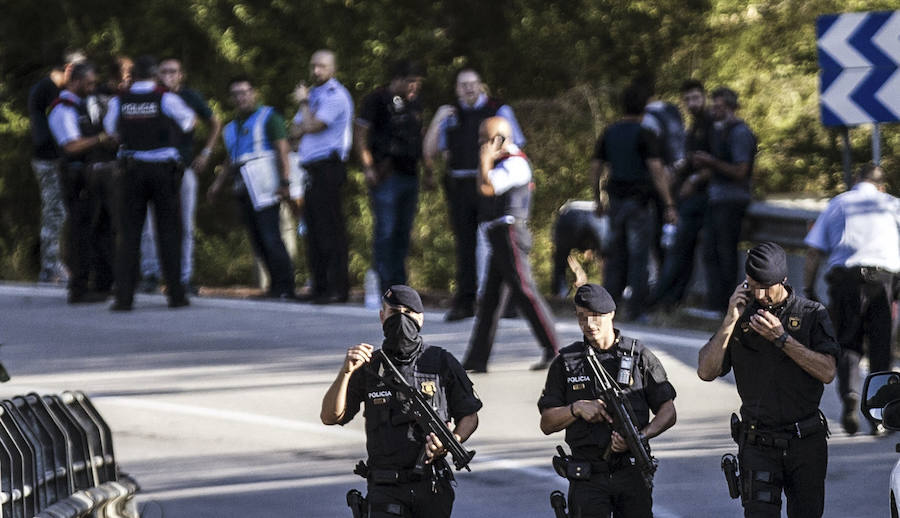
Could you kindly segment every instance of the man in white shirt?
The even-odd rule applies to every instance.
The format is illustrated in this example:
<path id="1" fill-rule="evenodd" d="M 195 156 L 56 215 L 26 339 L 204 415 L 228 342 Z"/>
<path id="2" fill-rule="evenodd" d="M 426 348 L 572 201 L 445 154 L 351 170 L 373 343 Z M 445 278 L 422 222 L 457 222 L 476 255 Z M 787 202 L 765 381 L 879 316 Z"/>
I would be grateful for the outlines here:
<path id="1" fill-rule="evenodd" d="M 558 349 L 554 323 L 551 314 L 532 277 L 528 257 L 532 241 L 527 225 L 532 187 L 532 169 L 527 157 L 512 141 L 512 128 L 506 119 L 497 116 L 485 119 L 480 128 L 480 161 L 477 185 L 481 200 L 479 215 L 482 221 L 487 223 L 487 233 L 491 246 L 487 278 L 463 367 L 472 372 L 486 372 L 498 320 L 510 298 L 516 303 L 519 313 L 526 318 L 543 351 L 542 359 L 532 368 L 546 368 L 557 353 Z"/>
<path id="2" fill-rule="evenodd" d="M 869 163 L 859 170 L 854 187 L 831 200 L 806 237 L 805 242 L 809 248 L 805 272 L 805 288 L 808 296 L 813 297 L 816 277 L 822 258 L 827 256 L 827 272 L 825 278 L 828 284 L 829 308 L 842 351 L 838 366 L 838 390 L 843 402 L 842 425 L 849 435 L 856 433 L 859 427 L 858 412 L 860 384 L 859 361 L 864 351 L 863 342 L 868 342 L 869 372 L 890 370 L 892 361 L 891 346 L 892 315 L 891 308 L 894 297 L 894 283 L 900 268 L 900 200 L 885 193 L 885 172 L 879 167 Z M 883 434 L 883 429 L 873 424 L 872 434 Z"/>
<path id="3" fill-rule="evenodd" d="M 111 100 L 104 122 L 105 132 L 117 135 L 122 145 L 120 156 L 124 162 L 123 176 L 116 187 L 118 229 L 120 233 L 116 249 L 116 287 L 115 302 L 110 309 L 114 311 L 131 311 L 137 277 L 141 236 L 149 202 L 153 204 L 163 273 L 166 279 L 169 308 L 175 308 L 189 305 L 181 278 L 181 225 L 179 193 L 183 168 L 178 146 L 183 134 L 194 127 L 196 115 L 178 95 L 161 89 L 155 81 L 157 62 L 151 56 L 141 56 L 135 62 L 132 74 L 135 80 L 129 91 Z"/>

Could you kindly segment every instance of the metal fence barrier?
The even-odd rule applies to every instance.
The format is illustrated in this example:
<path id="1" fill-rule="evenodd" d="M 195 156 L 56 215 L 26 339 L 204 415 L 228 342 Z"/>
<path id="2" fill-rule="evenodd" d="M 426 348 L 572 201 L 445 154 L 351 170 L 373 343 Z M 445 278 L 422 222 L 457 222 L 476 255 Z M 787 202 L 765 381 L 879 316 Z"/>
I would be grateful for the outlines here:
<path id="1" fill-rule="evenodd" d="M 31 393 L 0 401 L 0 518 L 70 518 L 81 517 L 110 518 L 138 518 L 133 498 L 139 486 L 126 475 L 119 472 L 114 453 L 110 428 L 85 394 L 79 391 L 67 391 L 60 394 L 42 395 Z"/>

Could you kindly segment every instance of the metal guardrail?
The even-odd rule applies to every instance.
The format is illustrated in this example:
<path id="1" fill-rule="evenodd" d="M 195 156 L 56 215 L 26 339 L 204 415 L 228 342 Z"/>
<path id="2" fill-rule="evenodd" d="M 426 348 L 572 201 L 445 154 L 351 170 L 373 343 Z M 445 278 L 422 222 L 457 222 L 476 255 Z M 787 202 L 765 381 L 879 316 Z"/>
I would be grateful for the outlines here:
<path id="1" fill-rule="evenodd" d="M 137 518 L 138 514 L 132 501 L 138 487 L 134 481 L 119 472 L 114 453 L 110 428 L 85 394 L 79 391 L 67 391 L 60 394 L 42 395 L 31 393 L 0 401 L 0 518 L 67 518 L 82 517 Z"/>
<path id="2" fill-rule="evenodd" d="M 742 225 L 741 238 L 742 245 L 751 245 L 765 241 L 773 241 L 784 247 L 788 254 L 788 282 L 794 286 L 802 286 L 805 249 L 804 239 L 810 228 L 830 199 L 821 197 L 801 197 L 786 195 L 769 197 L 762 201 L 754 201 L 749 205 Z M 698 248 L 695 258 L 692 281 L 688 289 L 688 295 L 696 301 L 704 298 L 706 291 L 702 248 Z M 559 209 L 560 214 L 569 211 L 577 211 L 593 213 L 595 206 L 594 202 L 587 200 L 570 200 Z M 823 280 L 824 268 L 816 282 L 817 292 L 823 302 L 827 302 L 827 288 Z M 742 278 L 746 251 L 745 247 L 734 251 L 738 256 L 739 273 Z M 601 241 L 608 239 L 608 222 L 605 227 L 598 222 L 597 239 Z"/>

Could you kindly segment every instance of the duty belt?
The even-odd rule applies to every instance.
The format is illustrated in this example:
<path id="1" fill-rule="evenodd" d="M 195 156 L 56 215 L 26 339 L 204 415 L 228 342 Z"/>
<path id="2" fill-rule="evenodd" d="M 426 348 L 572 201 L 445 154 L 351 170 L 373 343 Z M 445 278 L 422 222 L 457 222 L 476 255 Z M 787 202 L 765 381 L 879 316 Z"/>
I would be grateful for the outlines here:
<path id="1" fill-rule="evenodd" d="M 827 437 L 829 433 L 826 420 L 820 411 L 809 417 L 777 429 L 760 429 L 757 423 L 744 423 L 742 428 L 745 443 L 751 445 L 787 449 L 790 440 L 796 438 L 801 439 L 824 431 Z"/>
<path id="2" fill-rule="evenodd" d="M 381 469 L 368 466 L 364 461 L 360 461 L 354 470 L 354 473 L 362 477 L 375 484 L 383 484 L 388 485 L 412 483 L 431 479 L 436 476 L 440 478 L 444 477 L 452 479 L 452 472 L 444 473 L 450 470 L 445 462 L 439 461 L 435 464 L 434 469 L 429 466 L 422 472 L 417 472 L 412 469 L 392 470 L 394 469 Z"/>

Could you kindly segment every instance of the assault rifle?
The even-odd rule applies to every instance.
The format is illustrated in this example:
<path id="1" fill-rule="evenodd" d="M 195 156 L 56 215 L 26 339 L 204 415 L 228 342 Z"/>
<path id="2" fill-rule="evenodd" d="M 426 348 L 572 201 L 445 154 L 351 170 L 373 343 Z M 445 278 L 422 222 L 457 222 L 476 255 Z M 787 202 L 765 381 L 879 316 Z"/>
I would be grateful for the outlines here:
<path id="1" fill-rule="evenodd" d="M 636 466 L 640 469 L 646 486 L 652 490 L 653 486 L 653 477 L 657 467 L 657 460 L 650 455 L 649 448 L 636 426 L 636 418 L 630 402 L 624 394 L 616 381 L 601 365 L 592 346 L 588 345 L 587 362 L 594 376 L 596 386 L 606 405 L 607 410 L 613 418 L 613 428 L 624 438 L 630 452 L 634 456 Z M 604 458 L 608 459 L 611 449 L 611 445 L 604 454 Z"/>
<path id="2" fill-rule="evenodd" d="M 466 450 L 453 434 L 443 420 L 417 389 L 411 386 L 396 367 L 382 350 L 378 350 L 375 354 L 380 355 L 382 368 L 376 374 L 391 390 L 402 406 L 402 412 L 413 419 L 421 428 L 425 434 L 434 433 L 447 451 L 451 453 L 456 470 L 464 469 L 471 471 L 468 464 L 475 455 L 475 451 Z M 424 448 L 416 463 L 415 471 L 423 469 L 422 464 L 425 458 Z"/>

